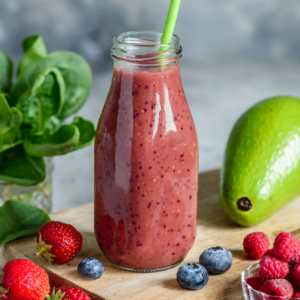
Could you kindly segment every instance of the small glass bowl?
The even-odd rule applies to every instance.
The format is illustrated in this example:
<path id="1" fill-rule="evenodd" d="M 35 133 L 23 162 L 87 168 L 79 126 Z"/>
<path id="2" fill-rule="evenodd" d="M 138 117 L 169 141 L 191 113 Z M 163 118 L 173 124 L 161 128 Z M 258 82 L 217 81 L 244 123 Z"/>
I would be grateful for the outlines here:
<path id="1" fill-rule="evenodd" d="M 250 285 L 247 284 L 246 280 L 251 277 L 258 276 L 258 273 L 260 268 L 260 264 L 258 263 L 256 264 L 250 265 L 241 275 L 241 282 L 243 290 L 244 298 L 246 300 L 296 300 L 300 300 L 300 298 L 290 298 L 278 296 L 270 296 L 253 289 Z"/>

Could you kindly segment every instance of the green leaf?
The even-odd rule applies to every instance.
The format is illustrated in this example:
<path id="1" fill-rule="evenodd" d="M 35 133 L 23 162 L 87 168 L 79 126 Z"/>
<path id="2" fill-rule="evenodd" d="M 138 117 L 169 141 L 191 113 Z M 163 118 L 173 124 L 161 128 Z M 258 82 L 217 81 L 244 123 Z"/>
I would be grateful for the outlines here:
<path id="1" fill-rule="evenodd" d="M 60 71 L 56 68 L 52 68 L 48 67 L 41 71 L 37 77 L 32 88 L 32 94 L 36 96 L 40 100 L 43 119 L 46 120 L 53 114 L 60 114 L 63 108 L 64 102 L 64 97 L 65 85 L 64 80 Z"/>
<path id="2" fill-rule="evenodd" d="M 43 40 L 41 36 L 37 35 L 33 35 L 28 37 L 23 40 L 22 46 L 24 51 L 24 55 L 21 60 L 19 64 L 17 72 L 17 76 L 18 76 L 29 67 L 35 63 L 36 62 L 45 57 L 46 57 L 47 53 L 46 47 Z"/>
<path id="3" fill-rule="evenodd" d="M 79 142 L 77 146 L 74 150 L 82 149 L 83 148 L 93 143 L 95 137 L 96 129 L 95 131 L 95 126 L 93 122 L 86 120 L 80 117 L 75 117 L 72 123 L 74 125 L 79 129 L 80 134 L 80 138 Z"/>
<path id="4" fill-rule="evenodd" d="M 11 86 L 11 82 L 13 69 L 13 64 L 11 60 L 0 50 L 0 92 L 8 92 Z"/>
<path id="5" fill-rule="evenodd" d="M 65 291 L 63 294 L 61 290 L 58 290 L 56 293 L 56 291 L 55 287 L 54 287 L 51 295 L 46 295 L 46 300 L 63 300 L 61 299 L 69 300 L 65 298 L 64 297 L 66 293 Z"/>
<path id="6" fill-rule="evenodd" d="M 10 107 L 7 102 L 4 96 L 0 94 L 0 152 L 4 151 L 17 145 L 15 142 L 16 138 L 17 138 L 18 132 L 23 120 L 23 117 L 21 111 L 15 107 L 11 108 Z"/>
<path id="7" fill-rule="evenodd" d="M 24 116 L 24 124 L 31 128 L 33 133 L 42 131 L 48 119 L 54 115 L 58 115 L 61 111 L 63 107 L 64 99 L 64 94 L 65 86 L 63 78 L 59 70 L 55 68 L 44 68 L 38 75 L 33 85 L 32 89 L 25 91 L 20 97 L 16 105 L 22 112 Z"/>
<path id="8" fill-rule="evenodd" d="M 4 96 L 0 94 L 0 127 L 9 126 L 11 118 L 12 112 L 10 107 Z"/>
<path id="9" fill-rule="evenodd" d="M 79 131 L 77 127 L 72 125 L 63 125 L 52 135 L 45 134 L 42 136 L 37 135 L 29 136 L 27 140 L 25 141 L 24 146 L 25 151 L 29 154 L 33 156 L 41 157 L 46 156 L 52 156 L 64 154 L 73 150 L 78 144 L 80 135 Z"/>
<path id="10" fill-rule="evenodd" d="M 45 177 L 45 164 L 43 158 L 30 156 L 24 150 L 22 145 L 20 145 L 1 153 L 1 159 L 2 163 L 0 165 L 0 179 L 1 179 L 9 183 L 27 186 L 35 185 L 43 181 Z"/>
<path id="11" fill-rule="evenodd" d="M 4 127 L 8 126 L 11 127 L 20 126 L 23 120 L 23 118 L 22 114 L 20 110 L 14 107 L 11 108 L 3 95 L 0 94 L 0 127 Z"/>
<path id="12" fill-rule="evenodd" d="M 16 107 L 12 107 L 11 109 L 12 113 L 10 124 L 11 127 L 18 127 L 22 124 L 23 120 L 23 116 L 21 111 L 17 108 Z"/>
<path id="13" fill-rule="evenodd" d="M 52 134 L 56 131 L 58 130 L 61 125 L 61 120 L 54 116 L 51 116 L 46 122 L 44 126 L 44 130 L 47 131 L 47 129 L 49 133 Z"/>
<path id="14" fill-rule="evenodd" d="M 32 96 L 23 101 L 19 103 L 18 103 L 16 107 L 22 112 L 24 118 L 23 121 L 23 128 L 26 124 L 26 128 L 33 132 L 36 132 L 41 131 L 42 127 L 42 123 L 41 104 L 39 100 L 39 99 L 34 96 Z"/>
<path id="15" fill-rule="evenodd" d="M 5 144 L 1 145 L 0 143 L 0 152 L 2 152 L 17 146 L 23 143 L 23 140 L 20 140 L 16 142 L 11 144 Z"/>
<path id="16" fill-rule="evenodd" d="M 9 133 L 10 136 L 8 142 L 12 143 L 12 141 L 13 143 L 18 136 L 18 133 L 21 125 L 23 121 L 23 117 L 22 113 L 18 108 L 14 107 L 11 108 L 12 112 L 10 124 L 10 127 L 11 129 Z"/>
<path id="17" fill-rule="evenodd" d="M 4 244 L 17 238 L 28 236 L 34 234 L 36 234 L 43 225 L 51 221 L 49 215 L 44 211 L 31 205 L 17 201 L 13 200 L 7 200 L 1 208 L 0 206 L 0 246 Z"/>
<path id="18" fill-rule="evenodd" d="M 3 94 L 5 97 L 7 101 L 10 106 L 11 107 L 15 106 L 15 105 L 17 102 L 18 98 L 14 95 L 10 93 L 9 94 L 7 93 L 3 93 Z"/>
<path id="19" fill-rule="evenodd" d="M 44 69 L 50 67 L 58 68 L 61 73 L 65 82 L 64 101 L 63 110 L 58 117 L 65 118 L 78 111 L 85 102 L 90 91 L 92 81 L 92 77 L 90 68 L 86 61 L 83 58 L 76 54 L 71 52 L 53 52 L 44 58 L 38 61 L 23 72 L 17 79 L 12 88 L 12 92 L 16 97 L 20 97 L 24 92 L 32 87 L 39 73 Z"/>

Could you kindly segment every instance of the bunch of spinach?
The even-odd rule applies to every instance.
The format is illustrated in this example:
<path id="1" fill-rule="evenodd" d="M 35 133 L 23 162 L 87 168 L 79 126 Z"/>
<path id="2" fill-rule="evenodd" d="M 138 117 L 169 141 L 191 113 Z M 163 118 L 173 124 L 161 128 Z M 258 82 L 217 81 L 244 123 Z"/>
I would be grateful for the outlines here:
<path id="1" fill-rule="evenodd" d="M 61 155 L 88 146 L 94 141 L 95 127 L 93 123 L 80 117 L 75 117 L 72 124 L 63 124 L 65 118 L 77 112 L 85 102 L 90 92 L 92 77 L 90 67 L 83 58 L 73 52 L 53 52 L 48 54 L 42 38 L 37 35 L 26 37 L 22 44 L 24 52 L 17 69 L 17 79 L 12 84 L 13 62 L 0 50 L 0 179 L 4 180 L 9 183 L 27 186 L 39 183 L 45 178 L 45 166 L 43 157 Z"/>

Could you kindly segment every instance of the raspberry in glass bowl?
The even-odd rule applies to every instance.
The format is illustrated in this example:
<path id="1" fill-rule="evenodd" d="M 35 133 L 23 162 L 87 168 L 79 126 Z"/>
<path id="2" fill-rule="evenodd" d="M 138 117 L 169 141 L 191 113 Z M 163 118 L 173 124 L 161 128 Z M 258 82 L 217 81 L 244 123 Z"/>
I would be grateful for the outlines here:
<path id="1" fill-rule="evenodd" d="M 252 278 L 258 276 L 258 274 L 260 269 L 260 265 L 261 264 L 258 263 L 251 265 L 241 274 L 241 280 L 244 297 L 245 300 L 296 300 L 300 300 L 300 297 L 296 298 L 280 296 L 276 295 L 269 295 L 259 291 L 253 288 L 247 283 L 247 279 Z"/>

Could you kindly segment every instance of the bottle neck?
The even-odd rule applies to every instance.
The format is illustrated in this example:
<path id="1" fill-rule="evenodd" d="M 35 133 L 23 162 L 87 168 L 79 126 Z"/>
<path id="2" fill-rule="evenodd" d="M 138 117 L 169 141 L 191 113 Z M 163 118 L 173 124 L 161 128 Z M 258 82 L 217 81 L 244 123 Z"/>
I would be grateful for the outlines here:
<path id="1" fill-rule="evenodd" d="M 162 32 L 152 31 L 134 31 L 132 32 L 127 32 L 116 36 L 113 41 L 112 56 L 115 62 L 115 64 L 118 68 L 122 68 L 124 66 L 149 67 L 172 67 L 178 65 L 178 61 L 182 56 L 182 48 L 180 45 L 180 39 L 175 35 L 173 35 L 172 42 L 168 44 L 160 44 Z"/>

